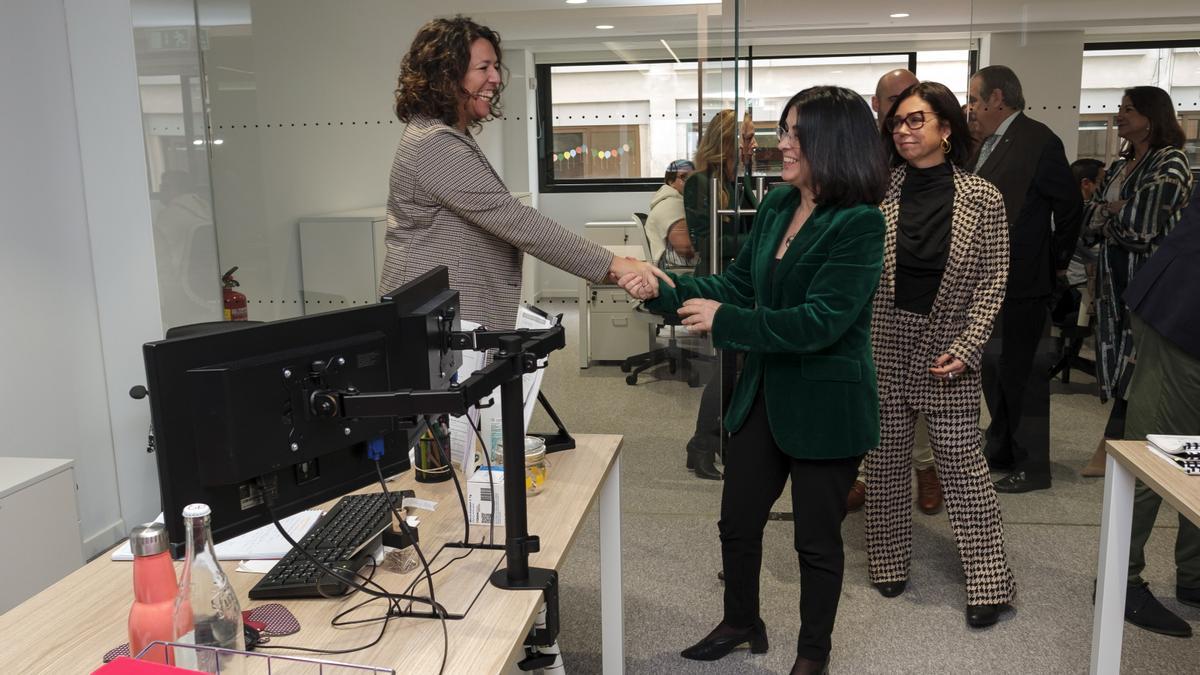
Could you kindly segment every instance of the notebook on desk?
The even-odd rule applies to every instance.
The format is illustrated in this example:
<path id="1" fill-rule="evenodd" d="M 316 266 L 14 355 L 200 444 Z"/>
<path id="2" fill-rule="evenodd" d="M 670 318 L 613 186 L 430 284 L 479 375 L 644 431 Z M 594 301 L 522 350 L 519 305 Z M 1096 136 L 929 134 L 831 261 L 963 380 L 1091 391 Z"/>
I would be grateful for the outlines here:
<path id="1" fill-rule="evenodd" d="M 1200 475 L 1200 436 L 1147 434 L 1147 448 L 1167 461 L 1177 468 L 1189 475 Z"/>

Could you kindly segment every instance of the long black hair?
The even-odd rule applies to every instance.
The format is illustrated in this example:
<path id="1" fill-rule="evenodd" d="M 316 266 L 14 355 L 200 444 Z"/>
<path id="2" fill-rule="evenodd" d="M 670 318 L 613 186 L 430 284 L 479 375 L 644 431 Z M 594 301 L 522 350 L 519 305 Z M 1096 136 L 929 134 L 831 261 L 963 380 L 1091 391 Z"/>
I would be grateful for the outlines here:
<path id="1" fill-rule="evenodd" d="M 876 135 L 876 121 L 866 101 L 856 92 L 838 86 L 814 86 L 801 91 L 791 98 L 781 111 L 780 128 L 786 128 L 786 113 L 794 107 L 796 111 L 796 123 L 792 130 L 809 167 L 817 204 L 844 207 L 862 204 L 876 205 L 882 202 L 887 187 L 888 173 L 884 155 Z"/>
<path id="2" fill-rule="evenodd" d="M 943 84 L 930 81 L 926 81 L 912 85 L 898 96 L 886 115 L 885 120 L 894 117 L 899 106 L 909 97 L 915 96 L 928 103 L 940 122 L 944 121 L 950 125 L 949 149 L 946 153 L 946 159 L 954 165 L 961 167 L 967 162 L 971 151 L 969 130 L 966 117 L 955 95 Z M 891 165 L 896 166 L 905 162 L 896 149 L 892 133 L 888 131 L 886 123 L 881 133 L 887 147 Z"/>

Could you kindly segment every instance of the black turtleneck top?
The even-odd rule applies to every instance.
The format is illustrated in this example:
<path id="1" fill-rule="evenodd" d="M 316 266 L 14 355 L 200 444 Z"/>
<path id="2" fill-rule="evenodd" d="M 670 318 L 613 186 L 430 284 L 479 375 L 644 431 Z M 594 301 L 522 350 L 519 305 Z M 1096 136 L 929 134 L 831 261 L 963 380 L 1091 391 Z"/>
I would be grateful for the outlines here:
<path id="1" fill-rule="evenodd" d="M 899 216 L 896 232 L 896 263 L 895 306 L 899 309 L 919 314 L 929 314 L 940 286 L 948 255 L 954 194 L 953 171 L 949 162 L 925 170 L 908 165 L 901 191 Z"/>

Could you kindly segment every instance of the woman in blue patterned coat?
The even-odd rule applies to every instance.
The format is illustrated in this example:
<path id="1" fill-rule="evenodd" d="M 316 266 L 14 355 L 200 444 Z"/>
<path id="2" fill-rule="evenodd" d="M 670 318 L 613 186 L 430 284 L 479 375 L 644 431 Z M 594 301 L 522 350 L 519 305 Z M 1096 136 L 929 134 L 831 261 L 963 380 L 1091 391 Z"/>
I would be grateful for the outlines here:
<path id="1" fill-rule="evenodd" d="M 1126 90 L 1116 117 L 1118 135 L 1126 142 L 1120 158 L 1111 164 L 1084 214 L 1085 238 L 1099 239 L 1101 244 L 1097 276 L 1097 373 L 1102 399 L 1112 398 L 1113 405 L 1104 435 L 1106 439 L 1123 439 L 1126 389 L 1136 360 L 1127 309 L 1121 297 L 1133 276 L 1180 219 L 1191 193 L 1192 179 L 1186 154 L 1182 150 L 1185 138 L 1169 94 L 1154 86 L 1138 86 Z M 1083 473 L 1086 477 L 1104 475 L 1104 438 Z"/>

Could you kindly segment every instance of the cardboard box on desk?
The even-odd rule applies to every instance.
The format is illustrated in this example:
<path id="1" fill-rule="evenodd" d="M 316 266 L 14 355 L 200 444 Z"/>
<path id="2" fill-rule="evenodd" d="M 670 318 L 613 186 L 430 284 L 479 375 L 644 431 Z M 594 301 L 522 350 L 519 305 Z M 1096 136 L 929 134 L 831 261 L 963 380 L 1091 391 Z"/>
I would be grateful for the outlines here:
<path id="1" fill-rule="evenodd" d="M 467 508 L 469 523 L 487 525 L 493 523 L 492 514 L 494 509 L 494 524 L 499 527 L 504 527 L 504 472 L 502 467 L 497 466 L 490 469 L 482 467 L 473 472 L 467 482 Z M 489 485 L 489 471 L 491 476 L 491 482 Z"/>

